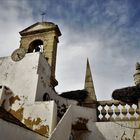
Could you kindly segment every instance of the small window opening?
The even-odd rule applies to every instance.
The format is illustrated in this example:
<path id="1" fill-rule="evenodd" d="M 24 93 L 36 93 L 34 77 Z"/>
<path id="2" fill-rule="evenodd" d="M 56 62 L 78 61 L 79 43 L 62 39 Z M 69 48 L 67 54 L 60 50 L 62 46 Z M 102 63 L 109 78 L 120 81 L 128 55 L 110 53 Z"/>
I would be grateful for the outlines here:
<path id="1" fill-rule="evenodd" d="M 50 97 L 48 93 L 44 93 L 43 97 L 43 101 L 50 101 L 51 100 Z"/>

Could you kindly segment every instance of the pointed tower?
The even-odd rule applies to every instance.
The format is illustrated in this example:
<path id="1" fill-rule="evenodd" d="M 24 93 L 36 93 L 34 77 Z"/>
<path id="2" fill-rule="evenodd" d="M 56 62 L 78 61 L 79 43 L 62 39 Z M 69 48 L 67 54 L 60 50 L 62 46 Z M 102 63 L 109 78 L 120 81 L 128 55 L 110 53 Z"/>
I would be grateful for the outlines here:
<path id="1" fill-rule="evenodd" d="M 88 96 L 85 102 L 87 103 L 91 103 L 95 101 L 97 101 L 94 87 L 92 76 L 90 66 L 88 58 L 87 61 L 86 73 L 85 80 L 85 86 L 84 87 L 87 92 L 88 90 Z"/>

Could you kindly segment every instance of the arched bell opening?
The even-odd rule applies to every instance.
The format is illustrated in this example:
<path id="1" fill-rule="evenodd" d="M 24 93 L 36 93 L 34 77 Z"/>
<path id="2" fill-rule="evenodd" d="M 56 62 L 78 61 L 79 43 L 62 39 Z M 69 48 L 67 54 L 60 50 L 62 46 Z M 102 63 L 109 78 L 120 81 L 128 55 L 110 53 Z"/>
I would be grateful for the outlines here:
<path id="1" fill-rule="evenodd" d="M 37 52 L 43 52 L 43 41 L 41 40 L 34 40 L 34 41 L 30 43 L 28 50 L 28 53 Z"/>

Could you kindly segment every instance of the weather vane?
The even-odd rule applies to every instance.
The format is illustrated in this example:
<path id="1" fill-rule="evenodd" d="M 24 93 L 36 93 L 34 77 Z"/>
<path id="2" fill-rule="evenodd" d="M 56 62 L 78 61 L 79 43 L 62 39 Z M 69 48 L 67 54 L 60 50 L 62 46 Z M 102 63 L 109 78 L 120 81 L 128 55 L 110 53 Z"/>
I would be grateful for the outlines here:
<path id="1" fill-rule="evenodd" d="M 46 14 L 46 12 L 42 11 L 41 14 L 42 18 L 42 22 L 43 22 Z"/>

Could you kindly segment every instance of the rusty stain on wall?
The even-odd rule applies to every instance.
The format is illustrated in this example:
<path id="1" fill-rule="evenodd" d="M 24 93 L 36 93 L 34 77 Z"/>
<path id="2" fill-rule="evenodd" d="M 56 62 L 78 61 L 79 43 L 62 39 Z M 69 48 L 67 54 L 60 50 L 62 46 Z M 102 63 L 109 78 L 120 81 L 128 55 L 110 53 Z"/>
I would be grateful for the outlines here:
<path id="1" fill-rule="evenodd" d="M 32 120 L 30 116 L 29 118 L 25 119 L 24 120 L 24 124 L 31 129 L 38 133 L 42 135 L 46 135 L 44 136 L 48 135 L 49 131 L 49 127 L 46 125 L 47 126 L 43 125 L 40 126 L 40 123 L 43 121 L 39 118 L 35 119 Z M 39 128 L 34 129 L 33 126 L 36 125 L 37 127 L 37 124 Z"/>
<path id="2" fill-rule="evenodd" d="M 82 117 L 78 118 L 78 119 L 75 124 L 72 125 L 72 129 L 77 130 L 88 130 L 87 125 L 87 124 L 89 120 L 84 118 L 80 118 Z"/>
<path id="3" fill-rule="evenodd" d="M 20 101 L 20 98 L 17 96 L 13 97 L 13 96 L 9 98 L 9 102 L 11 107 L 12 105 L 13 104 L 14 104 L 16 100 Z"/>
<path id="4" fill-rule="evenodd" d="M 35 119 L 32 120 L 30 116 L 29 118 L 25 119 L 24 120 L 24 124 L 28 127 L 32 129 L 33 129 L 33 125 L 39 125 L 40 121 L 41 122 L 43 121 L 39 118 Z"/>
<path id="5" fill-rule="evenodd" d="M 9 112 L 14 116 L 21 121 L 22 121 L 23 117 L 23 113 L 24 109 L 22 106 L 21 108 L 15 111 L 15 110 L 10 109 L 10 111 Z"/>
<path id="6" fill-rule="evenodd" d="M 27 127 L 40 134 L 46 136 L 48 136 L 49 130 L 49 126 L 47 125 L 42 124 L 43 122 L 41 118 L 39 118 L 33 119 L 32 117 L 24 118 L 23 114 L 25 107 L 24 109 L 23 105 L 19 105 L 21 106 L 16 110 L 12 108 L 12 105 L 14 105 L 16 101 L 20 101 L 22 100 L 18 95 L 14 96 L 9 95 L 11 96 L 9 97 L 6 96 L 7 98 L 3 100 L 2 105 L 3 106 L 5 106 L 5 102 L 7 101 L 9 102 L 9 106 L 10 108 L 8 112 L 9 112 L 20 121 L 24 123 Z M 27 97 L 23 96 L 23 99 L 26 100 L 26 98 Z"/>
<path id="7" fill-rule="evenodd" d="M 42 126 L 41 125 L 39 129 L 35 129 L 35 131 L 43 135 L 48 135 L 49 131 L 49 127 L 46 125 L 47 126 L 43 125 Z"/>

